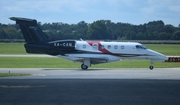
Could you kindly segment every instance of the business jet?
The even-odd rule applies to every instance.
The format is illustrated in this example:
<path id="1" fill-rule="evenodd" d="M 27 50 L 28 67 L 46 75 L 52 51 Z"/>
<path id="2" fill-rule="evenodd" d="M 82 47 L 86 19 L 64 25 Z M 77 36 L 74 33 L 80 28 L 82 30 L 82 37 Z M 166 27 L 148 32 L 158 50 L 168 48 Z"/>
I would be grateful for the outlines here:
<path id="1" fill-rule="evenodd" d="M 81 68 L 84 70 L 88 69 L 92 64 L 96 64 L 113 62 L 122 60 L 127 59 L 150 60 L 150 64 L 149 69 L 151 70 L 154 68 L 153 65 L 154 62 L 163 62 L 168 59 L 168 57 L 160 53 L 147 48 L 143 45 L 139 43 L 131 42 L 113 42 L 93 41 L 75 40 L 62 40 L 50 41 L 37 24 L 37 20 L 33 19 L 14 17 L 9 18 L 14 21 L 16 21 L 16 24 L 19 24 L 20 27 L 26 43 L 24 45 L 25 48 L 27 53 L 46 54 L 59 57 L 70 60 L 76 62 L 80 62 L 82 63 Z"/>

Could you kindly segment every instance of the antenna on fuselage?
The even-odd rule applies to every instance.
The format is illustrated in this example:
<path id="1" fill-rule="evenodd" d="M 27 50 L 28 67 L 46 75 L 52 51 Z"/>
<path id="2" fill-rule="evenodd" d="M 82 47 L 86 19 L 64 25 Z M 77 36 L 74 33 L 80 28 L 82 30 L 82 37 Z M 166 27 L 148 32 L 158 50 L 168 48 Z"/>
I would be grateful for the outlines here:
<path id="1" fill-rule="evenodd" d="M 80 40 L 80 41 L 84 41 L 81 37 Z"/>

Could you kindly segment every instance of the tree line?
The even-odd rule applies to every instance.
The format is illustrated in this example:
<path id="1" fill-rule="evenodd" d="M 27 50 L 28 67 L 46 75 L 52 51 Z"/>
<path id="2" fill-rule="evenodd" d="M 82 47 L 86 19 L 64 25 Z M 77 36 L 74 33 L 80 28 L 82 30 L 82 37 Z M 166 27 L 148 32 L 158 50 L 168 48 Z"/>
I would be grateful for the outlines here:
<path id="1" fill-rule="evenodd" d="M 175 26 L 168 24 L 166 26 L 162 20 L 148 22 L 148 23 L 138 25 L 134 25 L 129 23 L 116 22 L 118 23 L 111 22 L 110 20 L 98 20 L 91 23 L 86 23 L 85 21 L 81 21 L 76 24 L 70 24 L 59 22 L 50 23 L 46 23 L 42 24 L 41 22 L 38 22 L 39 27 L 43 30 L 44 33 L 48 36 L 50 40 L 61 39 L 79 39 L 81 38 L 85 40 L 180 40 L 180 23 L 178 27 L 173 27 Z M 23 37 L 20 29 L 18 25 L 14 24 L 1 24 L 0 22 L 0 39 L 23 39 Z"/>

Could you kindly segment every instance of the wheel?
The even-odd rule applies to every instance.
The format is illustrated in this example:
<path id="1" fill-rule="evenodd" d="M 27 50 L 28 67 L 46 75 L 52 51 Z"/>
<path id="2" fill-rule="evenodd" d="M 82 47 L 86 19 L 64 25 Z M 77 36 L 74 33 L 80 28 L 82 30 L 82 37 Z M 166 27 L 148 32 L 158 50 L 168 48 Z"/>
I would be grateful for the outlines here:
<path id="1" fill-rule="evenodd" d="M 149 66 L 149 69 L 152 70 L 153 70 L 154 67 L 153 66 Z"/>
<path id="2" fill-rule="evenodd" d="M 85 70 L 89 67 L 86 65 L 82 64 L 81 67 L 84 71 Z"/>

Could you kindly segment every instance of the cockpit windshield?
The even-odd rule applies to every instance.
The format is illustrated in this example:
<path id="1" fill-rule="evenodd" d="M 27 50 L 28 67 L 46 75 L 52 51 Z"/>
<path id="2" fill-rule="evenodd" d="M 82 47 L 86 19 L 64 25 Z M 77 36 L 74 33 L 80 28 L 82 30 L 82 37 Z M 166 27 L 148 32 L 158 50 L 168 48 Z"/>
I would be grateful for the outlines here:
<path id="1" fill-rule="evenodd" d="M 148 49 L 143 45 L 136 45 L 136 49 Z"/>

